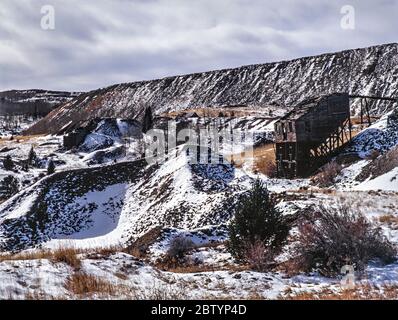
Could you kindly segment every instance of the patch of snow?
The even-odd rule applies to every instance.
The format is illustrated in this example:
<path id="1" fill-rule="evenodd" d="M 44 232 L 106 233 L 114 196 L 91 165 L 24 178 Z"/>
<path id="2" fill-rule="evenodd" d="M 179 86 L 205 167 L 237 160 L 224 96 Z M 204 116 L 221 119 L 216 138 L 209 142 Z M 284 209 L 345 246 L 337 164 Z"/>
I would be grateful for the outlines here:
<path id="1" fill-rule="evenodd" d="M 371 179 L 361 183 L 353 188 L 355 189 L 353 190 L 369 191 L 367 190 L 376 190 L 393 191 L 398 192 L 398 167 L 396 167 L 396 168 L 387 173 L 384 174 L 373 179 Z"/>

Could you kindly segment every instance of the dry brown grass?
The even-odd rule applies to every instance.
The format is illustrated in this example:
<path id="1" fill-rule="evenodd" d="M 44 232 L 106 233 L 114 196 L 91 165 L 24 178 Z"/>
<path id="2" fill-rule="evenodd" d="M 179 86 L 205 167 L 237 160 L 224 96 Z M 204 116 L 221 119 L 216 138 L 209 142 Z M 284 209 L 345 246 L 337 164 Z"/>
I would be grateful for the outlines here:
<path id="1" fill-rule="evenodd" d="M 398 299 L 398 286 L 387 286 L 377 287 L 369 285 L 363 285 L 357 287 L 353 289 L 344 289 L 341 291 L 334 291 L 330 289 L 324 289 L 319 292 L 306 292 L 294 293 L 290 288 L 284 292 L 286 294 L 278 298 L 280 299 L 285 300 L 394 300 Z"/>
<path id="2" fill-rule="evenodd" d="M 29 260 L 49 259 L 52 255 L 51 251 L 45 250 L 42 250 L 38 251 L 26 252 L 15 254 L 1 254 L 0 257 L 0 262 L 7 261 Z"/>
<path id="3" fill-rule="evenodd" d="M 398 216 L 396 216 L 391 214 L 387 214 L 379 217 L 379 222 L 383 224 L 386 224 L 391 228 L 395 230 L 397 230 L 398 228 Z"/>
<path id="4" fill-rule="evenodd" d="M 99 255 L 105 256 L 109 256 L 115 253 L 120 252 L 125 252 L 127 253 L 125 248 L 121 246 L 113 245 L 115 246 L 103 247 L 94 249 L 94 252 Z M 90 250 L 86 250 L 86 252 L 88 251 Z"/>
<path id="5" fill-rule="evenodd" d="M 361 121 L 360 117 L 351 117 L 351 121 L 352 125 L 360 125 Z M 363 119 L 363 126 L 364 128 L 368 126 L 368 121 L 366 116 L 364 116 Z M 380 117 L 375 116 L 371 116 L 371 122 L 373 123 L 380 119 Z M 359 131 L 359 129 L 356 130 Z"/>
<path id="6" fill-rule="evenodd" d="M 81 262 L 78 256 L 80 254 L 86 254 L 90 258 L 101 257 L 108 256 L 116 252 L 121 252 L 125 249 L 116 246 L 112 247 L 107 247 L 92 249 L 80 249 L 72 247 L 64 246 L 66 247 L 61 246 L 61 247 L 54 249 L 37 250 L 27 251 L 19 253 L 14 254 L 10 253 L 0 255 L 0 262 L 7 261 L 35 260 L 47 259 L 55 263 L 65 263 L 76 269 L 80 268 Z"/>
<path id="7" fill-rule="evenodd" d="M 276 177 L 277 173 L 277 167 L 275 161 L 269 159 L 263 158 L 255 158 L 255 162 L 254 165 L 255 171 L 259 172 L 271 178 Z"/>
<path id="8" fill-rule="evenodd" d="M 84 251 L 73 248 L 62 247 L 54 250 L 38 250 L 13 254 L 6 254 L 0 255 L 0 262 L 7 261 L 34 260 L 47 259 L 52 261 L 56 263 L 59 262 L 65 263 L 76 269 L 80 268 L 81 262 L 77 255 Z"/>
<path id="9" fill-rule="evenodd" d="M 13 136 L 13 140 L 7 139 L 0 139 L 0 145 L 2 145 L 6 144 L 10 142 L 15 143 L 25 143 L 37 138 L 43 137 L 46 135 L 41 134 L 39 135 L 30 135 L 22 136 Z M 33 146 L 37 146 L 37 144 L 33 144 Z"/>
<path id="10" fill-rule="evenodd" d="M 77 255 L 82 252 L 73 248 L 60 248 L 52 252 L 52 257 L 51 255 L 50 259 L 55 262 L 61 262 L 65 263 L 69 265 L 75 269 L 79 269 L 81 265 L 81 260 L 80 260 Z"/>
<path id="11" fill-rule="evenodd" d="M 254 148 L 253 152 L 254 164 L 254 170 L 270 177 L 276 177 L 276 163 L 274 146 L 271 142 L 271 144 L 267 144 Z"/>
<path id="12" fill-rule="evenodd" d="M 43 134 L 39 134 L 41 135 L 25 135 L 27 136 L 22 135 L 18 136 L 14 136 L 14 140 L 19 140 L 19 142 L 23 142 L 30 141 L 30 140 L 46 136 Z"/>
<path id="13" fill-rule="evenodd" d="M 253 160 L 253 171 L 261 173 L 266 175 L 270 177 L 275 177 L 276 173 L 276 163 L 274 145 L 271 143 L 257 147 L 253 149 L 253 155 L 248 152 L 242 155 L 240 154 L 233 154 L 225 157 L 227 160 L 237 168 L 241 168 L 245 163 L 249 163 Z"/>
<path id="14" fill-rule="evenodd" d="M 117 290 L 117 286 L 99 277 L 87 274 L 83 272 L 75 272 L 68 278 L 65 284 L 65 288 L 72 293 L 79 295 L 87 295 L 95 293 L 108 296 L 112 296 L 116 294 Z"/>

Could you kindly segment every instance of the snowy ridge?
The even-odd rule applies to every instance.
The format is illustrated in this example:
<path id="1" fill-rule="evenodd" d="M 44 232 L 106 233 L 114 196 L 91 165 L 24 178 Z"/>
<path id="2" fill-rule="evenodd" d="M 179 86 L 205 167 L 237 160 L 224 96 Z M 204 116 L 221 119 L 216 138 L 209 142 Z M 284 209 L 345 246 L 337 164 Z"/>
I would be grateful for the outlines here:
<path id="1" fill-rule="evenodd" d="M 37 90 L 12 90 L 0 92 L 0 97 L 4 98 L 4 100 L 15 102 L 40 102 L 44 101 L 54 105 L 58 104 L 63 103 L 77 97 L 82 92 L 67 92 L 59 91 Z"/>
<path id="2" fill-rule="evenodd" d="M 44 119 L 28 130 L 27 134 L 42 133 L 55 133 L 70 122 L 77 122 L 98 117 L 141 118 L 146 107 L 151 106 L 156 113 L 186 109 L 243 105 L 251 107 L 264 107 L 277 104 L 283 108 L 295 105 L 300 101 L 316 96 L 334 92 L 342 92 L 386 96 L 393 96 L 397 94 L 398 54 L 398 43 L 383 45 L 286 61 L 256 65 L 244 66 L 239 68 L 214 71 L 148 81 L 120 84 L 83 94 L 53 111 Z M 376 103 L 371 106 L 372 113 L 384 114 L 390 106 L 383 103 Z"/>
<path id="3" fill-rule="evenodd" d="M 70 101 L 81 94 L 80 92 L 63 92 L 57 91 L 35 90 L 12 90 L 0 92 L 0 115 L 13 114 L 18 114 L 38 112 L 42 114 L 48 113 L 53 107 Z"/>

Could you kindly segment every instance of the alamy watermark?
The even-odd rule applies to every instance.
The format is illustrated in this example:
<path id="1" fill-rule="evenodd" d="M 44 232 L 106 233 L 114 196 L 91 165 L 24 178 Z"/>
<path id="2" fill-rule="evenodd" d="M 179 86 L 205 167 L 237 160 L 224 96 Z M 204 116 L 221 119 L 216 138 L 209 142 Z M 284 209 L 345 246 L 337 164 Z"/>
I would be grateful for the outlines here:
<path id="1" fill-rule="evenodd" d="M 41 29 L 46 30 L 55 30 L 55 10 L 54 6 L 50 5 L 44 5 L 43 7 L 42 5 L 40 12 L 42 15 L 40 22 Z"/>
<path id="2" fill-rule="evenodd" d="M 354 266 L 350 265 L 346 265 L 341 268 L 341 273 L 343 276 L 340 282 L 341 286 L 345 289 L 354 289 L 355 287 L 355 271 Z"/>
<path id="3" fill-rule="evenodd" d="M 181 146 L 189 157 L 189 164 L 220 164 L 226 162 L 225 155 L 229 156 L 230 161 L 243 162 L 247 165 L 251 166 L 253 158 L 253 142 L 254 140 L 253 133 L 246 128 L 242 129 L 235 129 L 229 128 L 219 129 L 216 127 L 190 128 L 185 128 L 178 131 L 175 122 L 170 121 L 167 126 L 167 129 L 153 129 L 146 132 L 145 139 L 145 158 L 149 164 L 158 163 L 162 163 L 175 156 L 175 151 L 177 150 L 177 146 Z"/>
<path id="4" fill-rule="evenodd" d="M 345 5 L 341 8 L 340 12 L 342 16 L 340 22 L 340 27 L 344 30 L 354 30 L 356 27 L 356 15 L 355 8 L 351 5 Z"/>

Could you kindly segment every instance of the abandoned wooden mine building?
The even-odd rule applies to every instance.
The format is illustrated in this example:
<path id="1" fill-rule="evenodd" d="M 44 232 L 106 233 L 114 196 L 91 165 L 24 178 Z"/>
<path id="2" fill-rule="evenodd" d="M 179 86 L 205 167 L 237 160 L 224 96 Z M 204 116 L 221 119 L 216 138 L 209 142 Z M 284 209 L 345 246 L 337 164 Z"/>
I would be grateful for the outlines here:
<path id="1" fill-rule="evenodd" d="M 275 123 L 276 154 L 277 172 L 279 177 L 292 178 L 305 176 L 324 163 L 343 145 L 351 139 L 350 103 L 348 94 L 342 94 L 339 93 L 330 95 L 318 97 L 300 104 L 290 112 Z"/>

